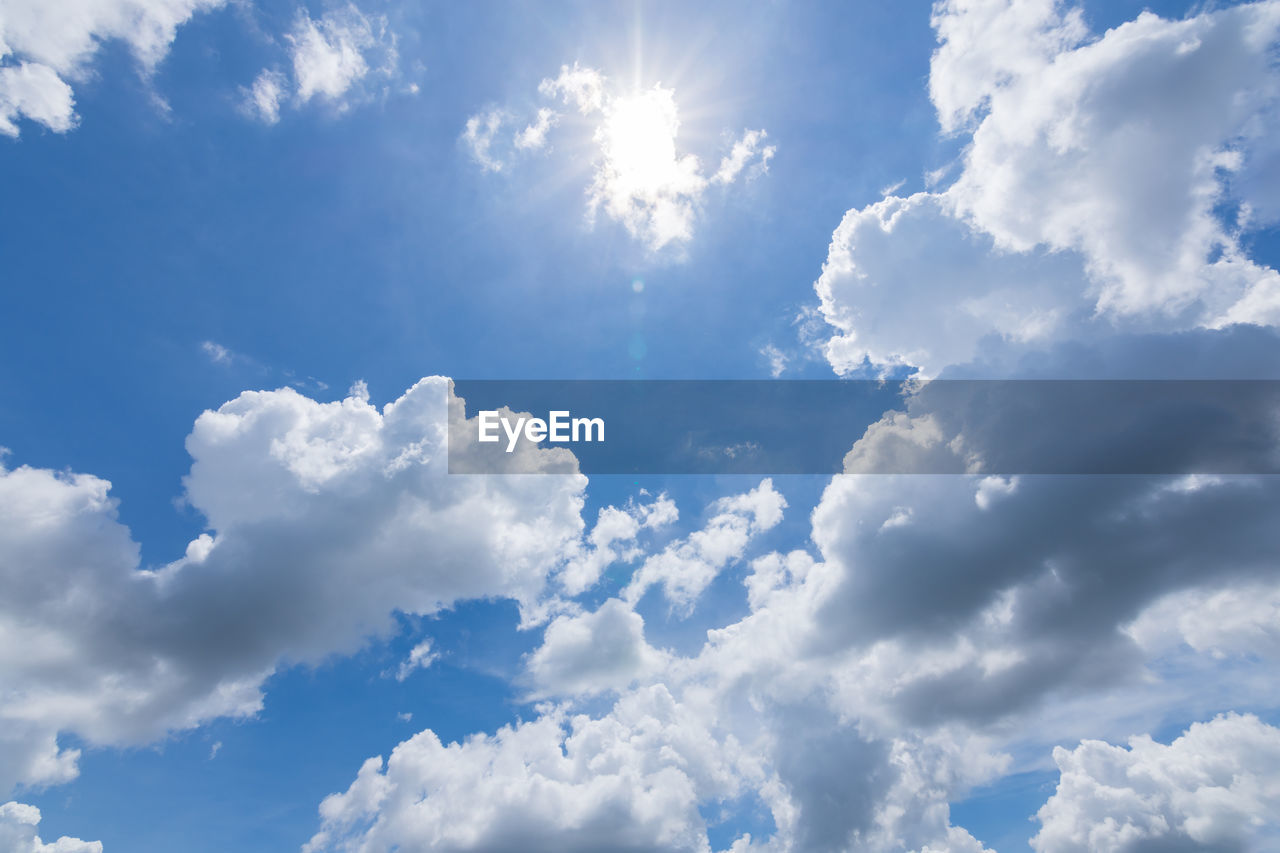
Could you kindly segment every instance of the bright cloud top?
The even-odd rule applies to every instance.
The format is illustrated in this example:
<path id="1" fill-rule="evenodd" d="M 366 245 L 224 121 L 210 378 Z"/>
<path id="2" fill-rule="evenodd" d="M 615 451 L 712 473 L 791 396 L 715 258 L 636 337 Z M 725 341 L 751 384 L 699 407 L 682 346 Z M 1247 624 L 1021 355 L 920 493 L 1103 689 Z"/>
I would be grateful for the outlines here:
<path id="1" fill-rule="evenodd" d="M 11 853 L 102 853 L 103 849 L 101 842 L 86 842 L 76 838 L 62 837 L 50 843 L 46 843 L 36 834 L 42 813 L 36 807 L 11 801 L 0 805 L 0 848 Z"/>
<path id="2" fill-rule="evenodd" d="M 575 65 L 562 67 L 558 77 L 544 79 L 537 89 L 542 96 L 559 100 L 594 121 L 592 140 L 597 150 L 593 179 L 587 190 L 587 219 L 592 222 L 601 211 L 653 251 L 688 242 L 692 238 L 701 200 L 710 185 L 730 185 L 740 178 L 751 179 L 765 173 L 777 147 L 765 143 L 768 134 L 763 130 L 747 130 L 733 145 L 716 172 L 708 176 L 696 154 L 682 153 L 676 145 L 681 121 L 674 90 L 657 85 L 645 90 L 620 95 L 600 71 Z M 461 136 L 478 165 L 485 171 L 503 171 L 514 155 L 548 147 L 550 131 L 560 122 L 560 114 L 543 107 L 521 130 L 506 109 L 492 109 L 470 117 Z"/>
<path id="3" fill-rule="evenodd" d="M 1264 724 L 1254 716 L 1230 714 L 1196 724 L 1167 746 L 1144 736 L 1131 738 L 1127 749 L 1095 740 L 1085 741 L 1073 750 L 1055 748 L 1054 760 L 1062 774 L 1056 792 L 1037 813 L 1043 826 L 1031 844 L 1040 853 L 1126 853 L 1143 850 L 1270 850 L 1280 839 L 1280 785 L 1276 784 L 1275 771 L 1280 765 L 1280 729 Z"/>
<path id="4" fill-rule="evenodd" d="M 1147 13 L 1096 38 L 1086 31 L 1079 12 L 1037 2 L 940 2 L 933 13 L 941 44 L 933 59 L 929 88 L 944 130 L 970 135 L 957 179 L 947 190 L 886 199 L 848 212 L 835 233 L 816 288 L 825 318 L 837 331 L 825 351 L 836 372 L 906 364 L 931 373 L 973 359 L 984 336 L 1031 346 L 1121 328 L 1168 331 L 1242 323 L 1280 323 L 1280 273 L 1248 258 L 1244 236 L 1275 221 L 1276 123 L 1280 115 L 1280 79 L 1271 58 L 1280 33 L 1280 2 L 1252 3 L 1172 22 Z"/>

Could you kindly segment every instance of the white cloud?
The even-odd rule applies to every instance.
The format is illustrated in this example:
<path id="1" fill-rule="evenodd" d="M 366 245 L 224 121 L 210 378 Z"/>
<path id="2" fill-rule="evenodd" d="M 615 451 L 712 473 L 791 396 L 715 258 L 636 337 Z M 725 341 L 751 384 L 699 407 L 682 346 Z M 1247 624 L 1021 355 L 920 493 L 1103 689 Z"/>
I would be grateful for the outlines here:
<path id="1" fill-rule="evenodd" d="M 753 179 L 768 172 L 768 163 L 776 152 L 776 146 L 762 144 L 768 134 L 763 130 L 747 130 L 733 145 L 729 154 L 722 159 L 719 169 L 711 179 L 715 183 L 728 184 L 736 180 L 751 163 L 755 161 L 747 173 L 747 179 Z"/>
<path id="2" fill-rule="evenodd" d="M 394 632 L 393 611 L 430 614 L 464 598 L 507 597 L 531 605 L 581 534 L 582 476 L 448 477 L 444 444 L 448 417 L 461 418 L 462 410 L 444 378 L 425 379 L 379 412 L 361 395 L 319 404 L 291 390 L 247 393 L 198 419 L 186 443 L 194 463 L 185 481 L 187 502 L 207 519 L 210 531 L 189 544 L 185 557 L 156 571 L 139 571 L 137 546 L 117 519 L 109 483 L 97 478 L 22 467 L 0 473 L 0 586 L 0 651 L 0 679 L 7 685 L 0 706 L 0 786 L 64 782 L 75 775 L 78 752 L 58 747 L 63 732 L 95 745 L 142 743 L 215 717 L 252 715 L 261 706 L 261 684 L 281 661 L 309 663 L 357 649 L 369 635 Z"/>
<path id="3" fill-rule="evenodd" d="M 549 131 L 558 121 L 559 115 L 552 110 L 544 108 L 538 110 L 536 119 L 516 135 L 514 142 L 516 148 L 522 150 L 534 150 L 543 148 L 547 142 L 547 135 Z"/>
<path id="4" fill-rule="evenodd" d="M 582 68 L 576 61 L 572 67 L 562 66 L 560 73 L 556 78 L 547 78 L 541 81 L 538 88 L 539 92 L 546 97 L 561 97 L 564 103 L 575 105 L 584 116 L 603 111 L 608 97 L 605 90 L 605 77 L 595 69 Z"/>
<path id="5" fill-rule="evenodd" d="M 676 505 L 664 493 L 649 503 L 643 504 L 632 501 L 623 509 L 611 506 L 599 510 L 597 521 L 586 541 L 569 559 L 560 573 L 558 579 L 565 593 L 570 596 L 578 595 L 595 585 L 606 568 L 617 562 L 629 562 L 640 556 L 641 552 L 634 542 L 642 529 L 659 528 L 675 521 L 679 517 Z"/>
<path id="6" fill-rule="evenodd" d="M 427 668 L 439 658 L 439 654 L 433 651 L 433 643 L 429 638 L 419 643 L 412 648 L 407 659 L 401 663 L 396 673 L 396 680 L 405 681 L 415 670 Z"/>
<path id="7" fill-rule="evenodd" d="M 249 115 L 259 119 L 268 124 L 274 124 L 279 121 L 281 104 L 286 98 L 288 81 L 282 73 L 276 70 L 264 69 L 258 76 L 250 88 L 243 91 L 242 109 Z"/>
<path id="8" fill-rule="evenodd" d="M 305 102 L 318 94 L 331 100 L 339 98 L 370 71 L 364 52 L 376 44 L 374 24 L 352 4 L 343 9 L 327 14 L 318 21 L 312 19 L 305 11 L 300 12 L 293 30 L 285 37 L 289 41 L 298 100 Z"/>
<path id="9" fill-rule="evenodd" d="M 960 174 L 946 191 L 898 197 L 849 211 L 836 231 L 817 288 L 824 317 L 836 330 L 826 354 L 837 372 L 911 364 L 932 375 L 948 365 L 972 360 L 991 339 L 1031 349 L 1069 338 L 1141 331 L 1219 328 L 1231 323 L 1280 324 L 1280 274 L 1247 258 L 1242 233 L 1268 223 L 1275 212 L 1253 190 L 1278 169 L 1280 150 L 1271 141 L 1279 107 L 1280 78 L 1269 57 L 1280 33 L 1280 3 L 1251 3 L 1171 22 L 1147 13 L 1096 38 L 1086 32 L 1079 12 L 1048 0 L 959 0 L 935 5 L 934 23 L 942 43 L 933 59 L 929 88 L 945 130 L 970 134 Z M 1235 202 L 1244 206 L 1233 221 L 1223 221 L 1221 209 Z"/>
<path id="10" fill-rule="evenodd" d="M 103 43 L 118 40 L 126 44 L 144 73 L 149 74 L 166 55 L 178 28 L 198 12 L 220 7 L 226 0 L 76 0 L 54 5 L 44 0 L 7 0 L 0 18 L 0 134 L 18 136 L 18 120 L 25 118 L 60 133 L 75 127 L 74 99 L 70 81 L 83 80 L 89 73 L 94 58 Z"/>
<path id="11" fill-rule="evenodd" d="M 787 367 L 790 357 L 776 346 L 772 344 L 768 344 L 758 352 L 769 362 L 770 374 L 773 378 L 777 378 L 783 374 Z"/>
<path id="12" fill-rule="evenodd" d="M 1057 790 L 1036 815 L 1043 826 L 1030 843 L 1041 853 L 1138 853 L 1145 850 L 1218 850 L 1261 851 L 1273 849 L 1280 840 L 1280 790 L 1275 771 L 1280 765 L 1280 730 L 1262 723 L 1254 716 L 1229 714 L 1195 725 L 1167 746 L 1145 735 L 1131 738 L 1127 749 L 1098 741 L 1085 741 L 1073 750 L 1055 748 L 1053 756 L 1061 774 Z"/>
<path id="13" fill-rule="evenodd" d="M 209 358 L 214 364 L 226 364 L 231 362 L 233 358 L 233 353 L 227 348 L 215 342 L 205 340 L 201 345 L 201 349 Z"/>
<path id="14" fill-rule="evenodd" d="M 561 67 L 559 76 L 542 80 L 537 91 L 546 98 L 557 98 L 593 121 L 592 141 L 598 150 L 592 181 L 587 190 L 587 218 L 592 223 L 601 210 L 652 251 L 687 243 L 692 237 L 702 198 L 709 185 L 732 183 L 744 170 L 750 179 L 764 173 L 777 147 L 763 144 L 766 134 L 764 130 L 748 130 L 736 141 L 713 176 L 706 175 L 697 156 L 678 150 L 679 111 L 674 91 L 659 85 L 625 94 L 619 93 L 599 71 L 577 65 Z M 546 147 L 549 133 L 561 116 L 543 107 L 522 131 L 499 134 L 509 117 L 505 109 L 493 109 L 469 117 L 462 136 L 483 171 L 503 170 L 511 154 Z"/>
<path id="15" fill-rule="evenodd" d="M 1152 729 L 1172 718 L 1201 719 L 1227 707 L 1275 707 L 1277 484 L 1266 478 L 984 476 L 986 461 L 1028 452 L 1070 461 L 1087 450 L 1101 413 L 1065 410 L 1050 435 L 1026 430 L 998 394 L 984 406 L 944 406 L 936 391 L 919 391 L 869 429 L 848 454 L 848 469 L 954 470 L 972 475 L 839 476 L 828 485 L 811 517 L 811 549 L 757 556 L 744 579 L 748 615 L 708 630 L 706 645 L 692 658 L 654 650 L 630 607 L 654 584 L 687 610 L 727 564 L 746 558 L 751 535 L 777 523 L 784 505 L 771 485 L 713 505 L 706 527 L 646 558 L 620 597 L 592 613 L 562 613 L 528 662 L 530 680 L 546 694 L 591 696 L 590 753 L 564 733 L 565 705 L 530 723 L 445 748 L 428 732 L 401 746 L 403 760 L 368 764 L 348 792 L 326 801 L 317 849 L 485 849 L 598 847 L 579 820 L 554 817 L 606 809 L 604 791 L 626 790 L 633 805 L 657 768 L 681 767 L 680 800 L 663 813 L 677 828 L 661 843 L 645 811 L 616 805 L 611 824 L 637 847 L 709 850 L 704 816 L 743 796 L 770 813 L 774 831 L 732 840 L 732 850 L 981 851 L 981 843 L 952 823 L 948 804 L 1011 770 L 1038 767 L 1054 744 Z M 1169 23 L 1150 16 L 1094 39 L 1060 3 L 969 0 L 934 7 L 940 38 L 930 89 L 946 131 L 974 135 L 951 189 L 886 200 L 849 212 L 837 230 L 818 287 L 823 313 L 839 332 L 826 351 L 839 370 L 916 364 L 931 376 L 961 367 L 1016 375 L 1225 376 L 1272 370 L 1280 339 L 1268 329 L 1217 329 L 1225 311 L 1264 320 L 1266 276 L 1238 256 L 1232 242 L 1210 263 L 1204 225 L 1224 173 L 1266 175 L 1271 50 L 1280 3 L 1254 4 Z M 1128 751 L 1091 742 L 1057 756 L 1065 782 L 1043 810 L 1042 850 L 1119 849 L 1145 832 L 1160 849 L 1263 849 L 1277 825 L 1275 729 L 1232 715 L 1196 728 L 1167 748 L 1139 738 Z M 615 103 L 607 80 L 585 68 L 566 69 L 542 90 L 604 123 Z M 617 745 L 635 732 L 635 706 L 662 694 L 681 712 L 683 739 L 631 752 Z M 630 105 L 651 112 L 661 167 L 680 163 L 673 136 L 678 120 L 658 89 Z M 597 527 L 604 543 L 632 541 L 624 512 Z M 619 694 L 612 708 L 599 712 L 603 692 Z M 1214 239 L 1239 236 L 1214 220 Z M 471 800 L 502 808 L 502 823 Z"/>
<path id="16" fill-rule="evenodd" d="M 609 599 L 594 612 L 577 616 L 559 616 L 547 628 L 542 645 L 528 658 L 527 669 L 539 695 L 589 694 L 611 689 L 625 688 L 634 681 L 657 674 L 664 666 L 667 656 L 645 642 L 642 617 L 618 599 Z"/>
<path id="17" fill-rule="evenodd" d="M 701 173 L 698 158 L 691 154 L 678 154 L 675 142 L 679 126 L 678 112 L 673 90 L 656 86 L 635 95 L 611 98 L 605 104 L 594 136 L 601 154 L 588 196 L 588 212 L 593 216 L 601 208 L 614 220 L 622 223 L 633 236 L 644 241 L 654 251 L 674 242 L 686 242 L 691 238 L 697 203 L 708 182 Z"/>
<path id="18" fill-rule="evenodd" d="M 1231 224 L 1220 223 L 1213 207 L 1228 197 L 1225 177 L 1259 154 L 1272 154 L 1271 146 L 1257 144 L 1275 132 L 1280 81 L 1270 55 L 1280 33 L 1280 3 L 1264 2 L 1204 13 L 1182 21 L 1167 21 L 1148 13 L 1088 43 L 1057 54 L 993 84 L 988 113 L 975 130 L 961 176 L 948 192 L 959 214 L 993 237 L 999 247 L 1024 252 L 1035 246 L 1080 252 L 1086 261 L 1098 310 L 1117 316 L 1151 314 L 1172 317 L 1188 311 L 1191 322 L 1213 323 L 1247 295 L 1277 297 L 1276 273 L 1244 258 Z M 1275 302 L 1254 312 L 1255 319 L 1274 323 L 1280 316 Z M 1020 52 L 1017 38 L 995 43 Z M 1019 16 L 1023 4 L 1013 4 L 1005 15 Z"/>
<path id="19" fill-rule="evenodd" d="M 709 851 L 698 806 L 698 791 L 730 793 L 735 789 L 727 763 L 733 758 L 716 749 L 697 718 L 659 685 L 623 697 L 608 717 L 595 720 L 554 710 L 534 721 L 501 728 L 494 736 L 476 736 L 445 746 L 429 729 L 398 745 L 388 760 L 370 758 L 346 792 L 328 797 L 321 807 L 323 826 L 304 849 L 310 853 L 380 849 L 555 851 L 621 850 L 638 851 Z"/>
<path id="20" fill-rule="evenodd" d="M 38 63 L 22 63 L 15 66 L 0 67 L 0 133 L 13 137 L 19 136 L 18 118 L 23 117 L 41 124 L 56 132 L 66 132 L 76 125 L 72 88 L 51 67 Z"/>
<path id="21" fill-rule="evenodd" d="M 36 833 L 41 817 L 39 809 L 30 805 L 10 801 L 0 806 L 0 848 L 9 853 L 102 853 L 103 845 L 99 841 L 87 842 L 75 838 L 61 837 L 52 843 L 44 843 Z"/>
<path id="22" fill-rule="evenodd" d="M 1172 593 L 1145 610 L 1124 630 L 1150 652 L 1165 652 L 1184 642 L 1193 650 L 1220 658 L 1237 655 L 1259 655 L 1275 660 L 1280 659 L 1280 585 L 1264 584 L 1201 588 Z"/>
<path id="23" fill-rule="evenodd" d="M 462 137 L 469 148 L 474 159 L 484 171 L 501 171 L 504 167 L 503 161 L 497 157 L 493 151 L 495 137 L 505 120 L 505 114 L 500 110 L 490 110 L 484 113 L 472 116 L 467 120 Z"/>
<path id="24" fill-rule="evenodd" d="M 373 78 L 386 83 L 396 77 L 398 70 L 397 38 L 384 15 L 367 15 L 353 4 L 349 3 L 314 20 L 304 8 L 299 10 L 291 30 L 284 35 L 289 59 L 289 75 L 275 68 L 263 69 L 249 88 L 241 88 L 241 111 L 268 124 L 278 123 L 283 105 L 301 106 L 319 98 L 341 112 L 350 108 L 354 102 L 374 95 Z"/>
<path id="25" fill-rule="evenodd" d="M 622 593 L 623 600 L 632 603 L 637 602 L 649 587 L 661 584 L 666 599 L 675 607 L 687 612 L 719 572 L 734 560 L 741 559 L 747 546 L 755 536 L 774 527 L 781 520 L 786 501 L 773 487 L 772 480 L 765 478 L 755 489 L 739 495 L 718 499 L 708 510 L 714 514 L 703 528 L 668 546 L 661 552 L 647 558 Z"/>
<path id="26" fill-rule="evenodd" d="M 824 318 L 837 332 L 825 345 L 826 357 L 839 374 L 857 370 L 867 361 L 878 367 L 912 365 L 933 376 L 947 365 L 973 360 L 986 336 L 996 336 L 1027 344 L 1042 344 L 1079 322 L 1077 318 L 1091 307 L 1081 289 L 1084 271 L 1077 257 L 1035 251 L 1024 254 L 997 250 L 991 238 L 976 233 L 950 213 L 945 197 L 921 192 L 906 198 L 892 197 L 847 213 L 833 234 L 827 258 L 815 286 Z"/>

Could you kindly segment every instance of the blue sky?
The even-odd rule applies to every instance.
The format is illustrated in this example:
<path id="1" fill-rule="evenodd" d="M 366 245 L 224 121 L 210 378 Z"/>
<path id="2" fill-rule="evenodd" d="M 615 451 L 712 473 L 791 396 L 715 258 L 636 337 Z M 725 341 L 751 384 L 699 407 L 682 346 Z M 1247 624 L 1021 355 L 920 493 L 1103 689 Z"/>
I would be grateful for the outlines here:
<path id="1" fill-rule="evenodd" d="M 0 643 L 0 845 L 16 851 L 325 850 L 1265 850 L 1280 837 L 1276 538 L 1273 478 L 1003 478 L 982 474 L 983 449 L 1007 444 L 1015 415 L 966 420 L 920 395 L 850 428 L 846 477 L 450 477 L 433 445 L 449 414 L 443 377 L 483 379 L 980 378 L 1280 378 L 1279 100 L 1280 4 L 997 1 L 822 4 L 460 4 L 74 0 L 0 0 L 0 243 L 4 304 L 0 320 Z M 858 459 L 933 466 L 943 457 L 973 475 L 858 477 Z"/>

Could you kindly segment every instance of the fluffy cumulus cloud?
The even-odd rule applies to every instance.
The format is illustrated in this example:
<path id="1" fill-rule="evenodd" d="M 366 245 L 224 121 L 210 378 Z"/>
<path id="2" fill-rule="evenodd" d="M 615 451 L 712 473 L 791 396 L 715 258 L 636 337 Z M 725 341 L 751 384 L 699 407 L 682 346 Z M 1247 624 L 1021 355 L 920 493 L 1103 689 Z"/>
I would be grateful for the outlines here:
<path id="1" fill-rule="evenodd" d="M 659 685 L 628 695 L 604 718 L 594 719 L 555 708 L 532 722 L 501 728 L 496 734 L 445 745 L 428 729 L 396 747 L 388 760 L 369 759 L 348 791 L 328 797 L 321 807 L 323 826 L 304 849 L 311 852 L 423 848 L 442 851 L 586 851 L 603 849 L 637 851 L 709 851 L 698 810 L 701 792 L 734 793 L 737 777 L 732 762 L 750 759 L 718 748 L 698 718 Z"/>
<path id="2" fill-rule="evenodd" d="M 314 19 L 304 10 L 299 11 L 292 28 L 284 37 L 291 65 L 288 74 L 277 68 L 264 69 L 250 86 L 242 91 L 242 110 L 269 124 L 278 122 L 283 104 L 303 105 L 317 98 L 341 110 L 348 109 L 355 97 L 368 95 L 371 90 L 367 84 L 372 77 L 385 83 L 396 75 L 398 62 L 395 34 L 390 30 L 385 16 L 365 14 L 352 3 Z"/>
<path id="3" fill-rule="evenodd" d="M 941 43 L 933 59 L 930 88 L 944 130 L 969 138 L 956 180 L 943 191 L 881 201 L 849 212 L 835 233 L 817 288 L 823 313 L 836 330 L 827 355 L 838 372 L 906 363 L 930 371 L 975 357 L 987 338 L 1042 344 L 1094 331 L 1217 328 L 1236 323 L 1274 324 L 1280 320 L 1280 274 L 1248 257 L 1242 235 L 1275 222 L 1275 206 L 1266 200 L 1267 176 L 1276 172 L 1277 73 L 1271 58 L 1280 33 L 1280 4 L 1267 1 L 1200 13 L 1185 20 L 1166 20 L 1149 13 L 1096 37 L 1087 30 L 1079 11 L 1048 0 L 958 0 L 936 4 L 933 20 Z M 910 294 L 911 306 L 889 311 L 897 293 Z M 893 315 L 910 318 L 911 329 L 893 321 Z"/>
<path id="4" fill-rule="evenodd" d="M 194 461 L 185 482 L 187 502 L 207 519 L 209 531 L 190 543 L 183 558 L 155 570 L 140 569 L 137 545 L 117 518 L 109 483 L 94 476 L 20 467 L 0 472 L 0 577 L 7 592 L 0 607 L 0 673 L 6 686 L 0 705 L 0 785 L 57 783 L 75 776 L 78 752 L 59 747 L 59 735 L 72 734 L 90 744 L 138 744 L 217 716 L 253 714 L 261 705 L 261 682 L 282 662 L 311 662 L 358 648 L 368 636 L 395 630 L 394 612 L 432 614 L 463 598 L 505 597 L 532 603 L 580 535 L 583 479 L 580 475 L 447 477 L 445 447 L 449 418 L 463 419 L 462 405 L 443 378 L 425 379 L 379 411 L 360 385 L 344 400 L 321 404 L 290 390 L 247 393 L 198 419 L 186 443 Z M 411 660 L 415 667 L 429 664 L 429 647 Z"/>
<path id="5" fill-rule="evenodd" d="M 71 3 L 54 4 L 41 0 L 8 0 L 0 16 L 0 134 L 18 137 L 23 118 L 57 132 L 66 132 L 76 125 L 72 84 L 89 75 L 93 59 L 103 42 L 118 40 L 126 44 L 145 73 L 149 73 L 165 57 L 179 27 L 198 12 L 222 6 L 226 0 L 77 0 Z"/>
<path id="6" fill-rule="evenodd" d="M 43 842 L 36 832 L 42 815 L 36 807 L 11 801 L 0 805 L 0 848 L 11 853 L 102 853 L 103 845 L 98 841 L 86 842 L 76 838 L 62 837 L 50 843 Z"/>
<path id="7" fill-rule="evenodd" d="M 618 599 L 610 599 L 594 612 L 576 616 L 560 616 L 547 627 L 543 643 L 528 660 L 528 672 L 540 694 L 587 694 L 625 687 L 634 681 L 661 672 L 667 657 L 644 641 L 643 618 Z"/>
<path id="8" fill-rule="evenodd" d="M 1228 850 L 1257 851 L 1272 849 L 1280 840 L 1280 787 L 1275 774 L 1280 762 L 1280 729 L 1266 725 L 1253 716 L 1232 714 L 1194 725 L 1167 746 L 1144 736 L 1130 738 L 1128 749 L 1092 739 L 1071 750 L 1058 748 L 1053 755 L 1061 775 L 1057 790 L 1037 814 L 1042 826 L 1031 845 L 1043 853 L 1134 853 L 1147 850 L 1192 851 Z"/>
<path id="9" fill-rule="evenodd" d="M 593 177 L 587 191 L 587 215 L 591 222 L 602 212 L 654 251 L 687 243 L 692 237 L 702 197 L 710 186 L 730 184 L 764 174 L 777 146 L 766 144 L 765 130 L 746 130 L 731 146 L 717 170 L 709 175 L 696 155 L 681 152 L 676 142 L 681 122 L 674 90 L 659 85 L 622 95 L 600 71 L 576 64 L 562 67 L 558 77 L 544 79 L 537 89 L 544 98 L 555 100 L 592 120 L 592 140 L 597 152 Z M 548 148 L 550 131 L 561 121 L 561 114 L 544 106 L 522 127 L 503 109 L 489 109 L 468 119 L 461 139 L 484 171 L 500 171 L 519 154 Z"/>

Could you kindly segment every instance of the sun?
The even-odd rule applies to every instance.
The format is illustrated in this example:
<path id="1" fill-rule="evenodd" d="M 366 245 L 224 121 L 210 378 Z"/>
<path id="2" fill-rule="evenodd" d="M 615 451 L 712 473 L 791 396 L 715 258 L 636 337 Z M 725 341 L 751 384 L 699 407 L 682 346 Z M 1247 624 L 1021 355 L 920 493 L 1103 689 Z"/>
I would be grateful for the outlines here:
<path id="1" fill-rule="evenodd" d="M 680 165 L 676 152 L 676 137 L 679 125 L 677 107 L 672 90 L 656 86 L 647 90 L 614 99 L 607 105 L 597 138 L 617 178 L 628 191 L 646 194 L 657 192 L 678 176 Z"/>

